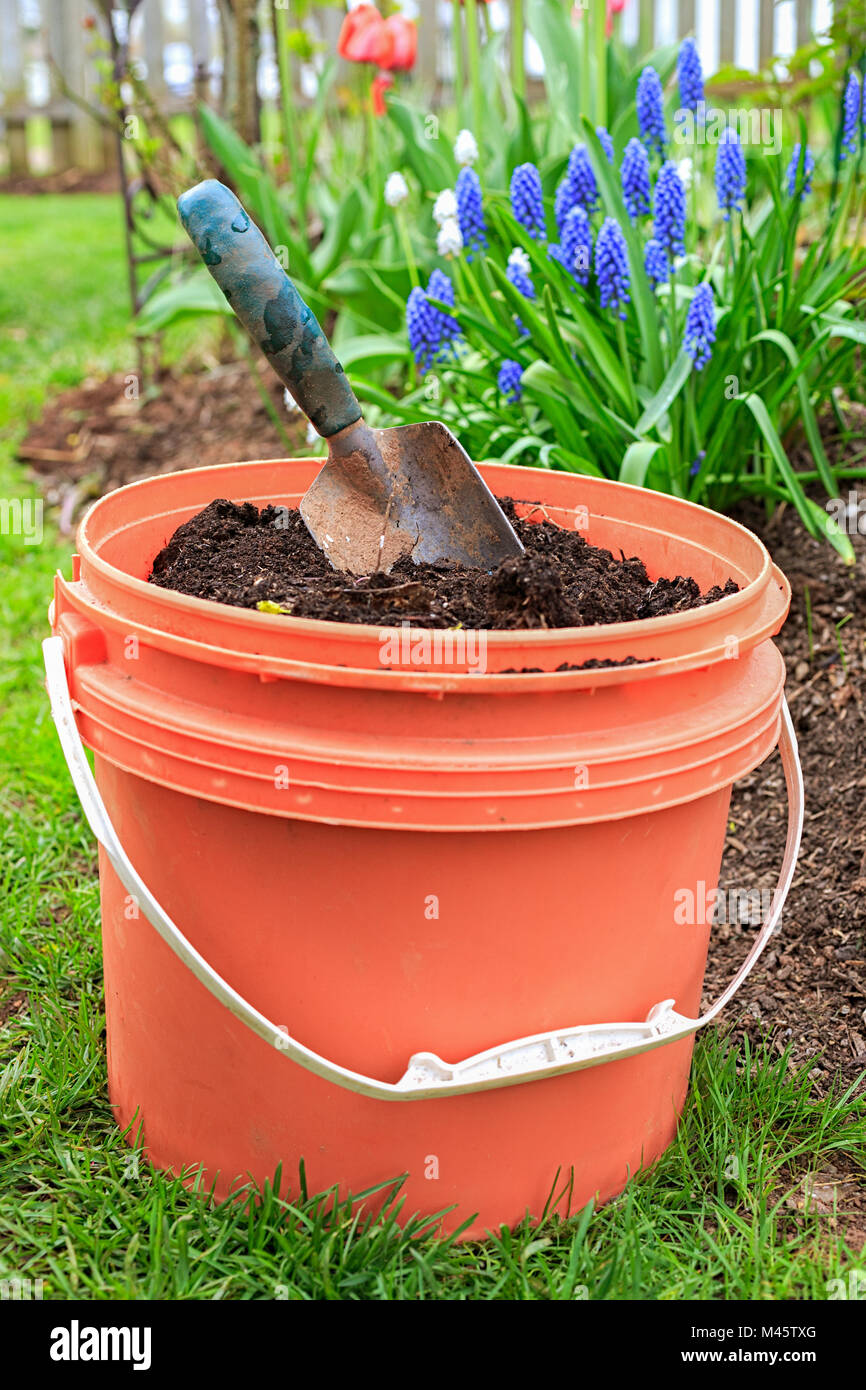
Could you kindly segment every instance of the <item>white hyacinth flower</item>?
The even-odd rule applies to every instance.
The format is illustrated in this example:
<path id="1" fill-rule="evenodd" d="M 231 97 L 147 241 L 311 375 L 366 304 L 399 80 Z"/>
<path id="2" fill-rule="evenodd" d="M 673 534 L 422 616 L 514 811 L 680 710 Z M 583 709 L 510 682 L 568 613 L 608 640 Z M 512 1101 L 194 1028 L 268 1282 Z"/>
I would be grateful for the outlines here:
<path id="1" fill-rule="evenodd" d="M 510 254 L 507 262 L 509 266 L 515 266 L 526 275 L 529 275 L 531 268 L 531 262 L 527 253 L 521 248 L 514 248 Z"/>
<path id="2" fill-rule="evenodd" d="M 433 219 L 440 228 L 447 220 L 456 220 L 458 213 L 458 208 L 455 191 L 451 189 L 445 189 L 438 195 L 433 208 Z"/>
<path id="3" fill-rule="evenodd" d="M 385 184 L 384 196 L 386 204 L 394 209 L 409 199 L 409 189 L 403 174 L 396 171 L 389 174 Z"/>
<path id="4" fill-rule="evenodd" d="M 440 256 L 447 256 L 458 254 L 463 249 L 463 239 L 459 224 L 456 219 L 449 218 L 441 226 L 437 239 L 437 251 Z"/>
<path id="5" fill-rule="evenodd" d="M 292 416 L 301 413 L 300 408 L 288 390 L 284 388 L 283 397 L 284 407 L 288 415 Z"/>
<path id="6" fill-rule="evenodd" d="M 694 171 L 692 158 L 686 157 L 678 162 L 677 167 L 677 171 L 681 182 L 686 190 L 691 187 Z"/>
<path id="7" fill-rule="evenodd" d="M 480 155 L 477 142 L 472 132 L 467 129 L 462 129 L 458 134 L 454 147 L 455 158 L 460 166 L 473 166 Z"/>

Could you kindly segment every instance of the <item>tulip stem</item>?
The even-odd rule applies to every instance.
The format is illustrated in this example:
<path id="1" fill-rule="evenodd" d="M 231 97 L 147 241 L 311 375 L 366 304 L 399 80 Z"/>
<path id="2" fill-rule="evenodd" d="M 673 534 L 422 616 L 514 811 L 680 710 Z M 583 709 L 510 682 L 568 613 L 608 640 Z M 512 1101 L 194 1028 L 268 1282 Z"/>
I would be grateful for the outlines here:
<path id="1" fill-rule="evenodd" d="M 673 255 L 669 252 L 669 322 L 671 365 L 675 362 L 678 354 L 677 332 L 676 285 Z"/>
<path id="2" fill-rule="evenodd" d="M 454 67 L 454 100 L 459 126 L 463 125 L 463 101 L 464 95 L 463 54 L 462 5 L 455 0 L 452 6 L 452 40 Z"/>
<path id="3" fill-rule="evenodd" d="M 523 0 L 512 0 L 511 31 L 512 85 L 515 96 L 521 101 L 525 103 L 526 95 L 525 60 L 524 54 L 525 44 L 525 28 Z"/>
<path id="4" fill-rule="evenodd" d="M 289 168 L 289 179 L 294 190 L 297 204 L 296 213 L 298 233 L 307 245 L 307 216 L 298 156 L 298 146 L 295 119 L 294 97 L 292 85 L 292 70 L 288 44 L 287 16 L 285 11 L 277 7 L 273 11 L 280 86 L 280 100 L 284 139 Z"/>
<path id="5" fill-rule="evenodd" d="M 607 43 L 606 34 L 607 12 L 607 0 L 595 0 L 592 18 L 596 74 L 596 124 L 607 126 Z"/>
<path id="6" fill-rule="evenodd" d="M 736 254 L 732 211 L 729 209 L 727 224 L 728 258 L 728 265 L 726 273 L 726 290 L 730 293 L 734 286 L 736 271 Z"/>
<path id="7" fill-rule="evenodd" d="M 579 7 L 578 12 L 580 23 L 581 84 L 580 98 L 579 102 L 581 113 L 591 118 L 592 110 L 592 85 L 591 62 L 589 27 L 590 23 L 587 10 Z"/>
<path id="8" fill-rule="evenodd" d="M 625 325 L 621 319 L 617 316 L 616 325 L 616 333 L 618 346 L 623 367 L 624 367 L 631 411 L 635 417 L 639 414 L 634 384 L 631 361 L 628 349 L 625 331 Z"/>
<path id="9" fill-rule="evenodd" d="M 478 19 L 477 5 L 476 0 L 465 0 L 467 43 L 467 53 L 471 93 L 474 134 L 480 148 L 482 144 L 483 97 L 481 88 Z"/>
<path id="10" fill-rule="evenodd" d="M 692 475 L 691 469 L 698 460 L 700 452 L 700 434 L 696 410 L 695 397 L 695 376 L 693 371 L 687 383 L 686 396 L 686 407 L 688 424 L 691 431 L 694 455 L 689 471 L 689 479 Z"/>
<path id="11" fill-rule="evenodd" d="M 378 190 L 376 196 L 375 225 L 379 225 L 379 221 L 384 201 L 384 186 L 379 165 L 379 154 L 377 132 L 377 119 L 374 109 L 374 101 L 372 85 L 362 98 L 365 121 L 366 147 L 366 165 L 374 188 Z M 366 85 L 367 75 L 365 66 L 363 70 L 362 84 Z"/>
<path id="12" fill-rule="evenodd" d="M 420 288 L 420 280 L 405 214 L 402 206 L 395 209 L 398 231 L 404 254 L 412 288 Z"/>

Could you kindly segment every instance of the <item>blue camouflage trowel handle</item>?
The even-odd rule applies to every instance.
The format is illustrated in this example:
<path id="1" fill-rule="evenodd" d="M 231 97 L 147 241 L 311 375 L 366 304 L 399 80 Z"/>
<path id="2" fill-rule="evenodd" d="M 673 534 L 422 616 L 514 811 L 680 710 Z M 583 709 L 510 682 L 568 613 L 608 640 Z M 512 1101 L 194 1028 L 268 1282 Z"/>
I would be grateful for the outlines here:
<path id="1" fill-rule="evenodd" d="M 278 375 L 320 435 L 328 438 L 361 419 L 362 411 L 342 367 L 332 351 L 314 315 L 302 299 L 262 235 L 231 190 L 216 180 L 205 180 L 180 196 L 177 207 L 184 227 L 209 270 L 254 343 L 263 351 Z"/>

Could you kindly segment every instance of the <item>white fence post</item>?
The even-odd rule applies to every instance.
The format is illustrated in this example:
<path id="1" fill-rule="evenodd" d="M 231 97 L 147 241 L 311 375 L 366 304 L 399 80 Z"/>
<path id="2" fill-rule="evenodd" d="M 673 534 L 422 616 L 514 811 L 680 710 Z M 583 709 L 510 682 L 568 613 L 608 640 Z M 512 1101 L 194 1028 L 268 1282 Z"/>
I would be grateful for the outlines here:
<path id="1" fill-rule="evenodd" d="M 27 149 L 26 124 L 24 113 L 23 46 L 18 17 L 16 0 L 0 0 L 0 87 L 4 104 L 0 110 L 3 121 L 9 175 L 13 177 L 25 175 L 29 172 Z"/>

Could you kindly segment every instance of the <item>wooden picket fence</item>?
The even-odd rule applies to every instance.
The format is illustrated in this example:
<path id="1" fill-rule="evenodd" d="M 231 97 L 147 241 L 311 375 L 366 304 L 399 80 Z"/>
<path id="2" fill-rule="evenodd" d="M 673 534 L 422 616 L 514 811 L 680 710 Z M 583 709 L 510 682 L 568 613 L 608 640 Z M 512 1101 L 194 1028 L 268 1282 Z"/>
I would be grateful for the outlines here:
<path id="1" fill-rule="evenodd" d="M 117 145 L 81 104 L 98 100 L 99 79 L 94 41 L 97 31 L 86 24 L 95 13 L 93 0 L 0 0 L 0 164 L 10 176 L 74 168 L 97 170 L 114 166 Z M 746 58 L 743 66 L 756 66 L 782 50 L 800 47 L 817 28 L 825 25 L 831 9 L 830 0 L 675 0 L 663 6 L 655 0 L 629 0 L 623 15 L 623 35 L 647 51 L 657 43 L 696 33 L 707 72 Z M 190 106 L 196 94 L 220 101 L 223 45 L 219 0 L 142 0 L 130 33 L 130 51 L 160 108 L 169 112 Z M 452 68 L 450 8 L 435 0 L 416 0 L 421 39 L 414 81 L 440 98 L 447 96 Z M 276 81 L 272 37 L 266 9 L 272 0 L 260 0 L 262 47 L 260 90 L 265 102 L 273 96 Z M 343 10 L 332 6 L 314 8 L 308 19 L 314 37 L 326 51 L 334 52 Z M 495 28 L 507 28 L 510 0 L 494 0 L 486 17 Z M 530 41 L 526 49 L 530 76 L 542 76 Z M 294 64 L 299 96 L 303 100 L 305 74 Z"/>

